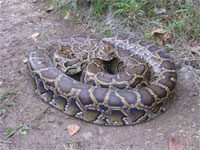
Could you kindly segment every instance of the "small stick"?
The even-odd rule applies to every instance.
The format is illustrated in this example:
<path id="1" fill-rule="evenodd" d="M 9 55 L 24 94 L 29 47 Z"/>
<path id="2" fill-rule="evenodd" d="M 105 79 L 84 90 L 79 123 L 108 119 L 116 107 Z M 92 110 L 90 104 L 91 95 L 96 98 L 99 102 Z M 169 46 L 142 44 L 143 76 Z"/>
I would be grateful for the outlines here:
<path id="1" fill-rule="evenodd" d="M 1 140 L 0 138 L 0 142 L 2 143 L 11 144 L 13 143 L 11 141 Z"/>

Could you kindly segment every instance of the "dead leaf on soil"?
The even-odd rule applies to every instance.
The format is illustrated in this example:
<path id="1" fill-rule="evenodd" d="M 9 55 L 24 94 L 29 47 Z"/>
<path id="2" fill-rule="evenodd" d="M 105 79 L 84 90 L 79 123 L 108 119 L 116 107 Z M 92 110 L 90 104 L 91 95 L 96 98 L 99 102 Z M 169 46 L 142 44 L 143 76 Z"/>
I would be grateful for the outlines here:
<path id="1" fill-rule="evenodd" d="M 178 142 L 175 138 L 171 138 L 169 144 L 169 150 L 186 150 L 186 147 L 182 144 Z"/>
<path id="2" fill-rule="evenodd" d="M 50 5 L 45 11 L 48 13 L 52 11 L 54 7 L 53 5 Z"/>
<path id="3" fill-rule="evenodd" d="M 81 16 L 77 13 L 75 15 L 76 20 L 77 19 Z"/>
<path id="4" fill-rule="evenodd" d="M 152 31 L 152 35 L 159 34 L 165 34 L 166 32 L 166 30 L 162 29 L 157 29 Z"/>
<path id="5" fill-rule="evenodd" d="M 33 33 L 31 36 L 34 40 L 35 39 L 41 34 L 38 32 Z"/>
<path id="6" fill-rule="evenodd" d="M 68 125 L 67 128 L 69 135 L 71 136 L 75 134 L 80 130 L 80 126 L 79 126 L 76 124 L 71 124 L 73 125 Z"/>
<path id="7" fill-rule="evenodd" d="M 70 18 L 70 14 L 71 13 L 67 12 L 63 19 L 66 20 L 68 20 Z"/>

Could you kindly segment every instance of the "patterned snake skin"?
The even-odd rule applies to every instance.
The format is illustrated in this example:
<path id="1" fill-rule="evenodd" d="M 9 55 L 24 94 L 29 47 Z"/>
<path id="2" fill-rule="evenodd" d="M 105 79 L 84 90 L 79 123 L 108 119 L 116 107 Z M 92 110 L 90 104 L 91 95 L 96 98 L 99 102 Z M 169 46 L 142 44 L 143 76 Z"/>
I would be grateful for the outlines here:
<path id="1" fill-rule="evenodd" d="M 177 75 L 174 62 L 164 51 L 148 42 L 134 38 L 123 36 L 116 36 L 99 39 L 88 36 L 74 36 L 70 37 L 64 37 L 57 40 L 47 42 L 45 45 L 40 46 L 30 53 L 29 58 L 28 67 L 33 78 L 36 84 L 36 93 L 46 102 L 67 114 L 86 121 L 89 122 L 104 125 L 129 125 L 138 123 L 149 120 L 158 114 L 163 108 L 165 104 L 174 93 L 177 79 Z M 105 62 L 114 60 L 118 60 L 117 63 L 111 63 L 110 68 L 114 68 L 114 74 L 102 73 L 106 69 L 102 68 Z M 87 84 L 77 81 L 69 76 L 82 71 L 83 73 L 81 80 L 87 83 Z M 97 70 L 101 70 L 99 74 Z M 148 77 L 148 81 L 144 78 Z M 145 60 L 146 64 L 143 64 Z M 115 68 L 120 68 L 119 70 Z"/>

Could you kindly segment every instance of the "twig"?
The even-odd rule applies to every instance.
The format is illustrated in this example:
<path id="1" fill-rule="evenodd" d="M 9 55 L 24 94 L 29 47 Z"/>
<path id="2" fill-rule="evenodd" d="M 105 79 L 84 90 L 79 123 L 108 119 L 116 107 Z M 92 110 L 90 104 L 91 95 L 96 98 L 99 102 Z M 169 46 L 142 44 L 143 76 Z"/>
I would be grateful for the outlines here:
<path id="1" fill-rule="evenodd" d="M 32 121 L 29 121 L 31 122 L 26 125 L 26 126 L 30 126 L 33 122 L 44 114 L 50 107 L 51 106 L 47 106 L 46 108 L 39 113 L 38 114 Z M 19 127 L 13 131 L 13 135 L 12 136 L 8 136 L 4 139 L 6 140 L 10 139 L 16 136 L 21 127 L 22 126 Z M 0 140 L 0 142 L 1 142 L 1 141 Z"/>
<path id="2" fill-rule="evenodd" d="M 11 141 L 1 140 L 0 138 L 0 142 L 2 143 L 11 144 L 13 143 Z"/>

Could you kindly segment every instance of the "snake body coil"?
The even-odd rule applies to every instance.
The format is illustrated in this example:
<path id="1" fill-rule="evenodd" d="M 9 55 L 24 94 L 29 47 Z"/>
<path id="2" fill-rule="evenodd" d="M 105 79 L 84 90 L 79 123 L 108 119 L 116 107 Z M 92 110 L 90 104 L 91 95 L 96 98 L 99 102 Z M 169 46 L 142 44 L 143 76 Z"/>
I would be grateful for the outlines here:
<path id="1" fill-rule="evenodd" d="M 99 39 L 88 36 L 75 36 L 73 37 L 66 37 L 53 41 L 51 41 L 35 49 L 36 50 L 30 53 L 28 65 L 30 72 L 36 83 L 36 91 L 44 101 L 52 105 L 67 114 L 86 121 L 98 124 L 107 125 L 129 125 L 139 123 L 151 119 L 161 111 L 165 103 L 172 95 L 175 89 L 177 78 L 176 68 L 174 62 L 164 51 L 148 42 L 133 38 L 122 36 L 106 37 L 108 38 Z M 151 77 L 148 85 L 133 89 L 120 89 L 104 88 L 88 85 L 81 83 L 66 75 L 65 73 L 72 74 L 82 71 L 88 62 L 95 58 L 112 60 L 114 51 L 118 57 L 124 59 L 123 51 L 139 56 L 140 56 L 142 60 L 145 60 L 150 69 Z M 64 60 L 64 55 L 67 60 L 69 61 Z M 102 79 L 97 77 L 101 82 Z M 115 82 L 119 82 L 116 78 Z"/>

